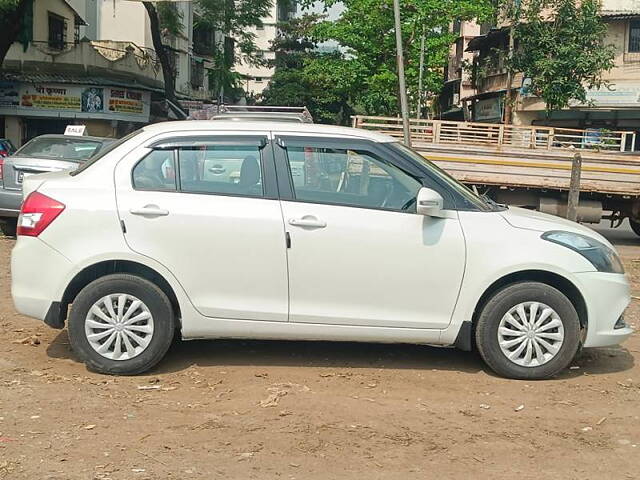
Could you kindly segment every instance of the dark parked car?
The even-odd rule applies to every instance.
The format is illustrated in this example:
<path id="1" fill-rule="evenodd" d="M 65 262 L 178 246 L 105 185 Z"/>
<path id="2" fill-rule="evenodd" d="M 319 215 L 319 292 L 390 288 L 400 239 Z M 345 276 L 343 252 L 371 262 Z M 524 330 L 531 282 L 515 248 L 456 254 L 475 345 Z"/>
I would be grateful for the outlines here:
<path id="1" fill-rule="evenodd" d="M 11 236 L 15 235 L 17 219 L 22 201 L 22 184 L 25 176 L 41 173 L 77 168 L 80 164 L 94 155 L 114 141 L 114 139 L 98 137 L 57 135 L 42 135 L 31 140 L 10 156 L 5 158 L 0 158 L 0 209 L 0 229 L 4 235 Z"/>
<path id="2" fill-rule="evenodd" d="M 0 139 L 0 158 L 3 158 L 12 155 L 17 150 L 9 139 L 1 138 Z"/>

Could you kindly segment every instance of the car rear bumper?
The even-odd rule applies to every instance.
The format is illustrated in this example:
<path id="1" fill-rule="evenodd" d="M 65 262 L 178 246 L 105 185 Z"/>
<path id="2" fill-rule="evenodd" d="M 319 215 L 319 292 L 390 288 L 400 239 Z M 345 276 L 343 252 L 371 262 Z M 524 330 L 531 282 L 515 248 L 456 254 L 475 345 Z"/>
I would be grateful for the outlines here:
<path id="1" fill-rule="evenodd" d="M 0 187 L 0 217 L 18 217 L 23 198 L 21 190 L 8 190 Z"/>
<path id="2" fill-rule="evenodd" d="M 630 288 L 626 275 L 597 272 L 576 274 L 587 308 L 588 318 L 587 333 L 583 347 L 600 347 L 616 345 L 626 340 L 634 332 L 630 327 L 619 321 L 630 302 Z"/>
<path id="3" fill-rule="evenodd" d="M 61 300 L 58 293 L 64 277 L 72 268 L 71 262 L 65 257 L 38 238 L 19 236 L 11 255 L 11 293 L 16 310 L 24 315 L 42 320 L 46 319 L 53 303 Z"/>

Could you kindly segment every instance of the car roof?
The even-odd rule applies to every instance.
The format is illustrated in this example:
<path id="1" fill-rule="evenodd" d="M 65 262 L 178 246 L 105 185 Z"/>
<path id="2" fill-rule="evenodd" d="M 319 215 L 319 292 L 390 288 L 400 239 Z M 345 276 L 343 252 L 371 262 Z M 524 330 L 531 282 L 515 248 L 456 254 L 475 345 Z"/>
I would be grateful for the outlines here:
<path id="1" fill-rule="evenodd" d="M 144 131 L 157 134 L 207 130 L 224 132 L 229 130 L 236 131 L 241 130 L 247 132 L 262 132 L 269 131 L 273 133 L 286 133 L 329 136 L 348 137 L 368 140 L 380 143 L 398 142 L 398 140 L 390 136 L 367 130 L 338 126 L 309 123 L 280 122 L 274 121 L 244 122 L 240 124 L 236 121 L 214 120 L 182 120 L 184 121 L 161 122 L 143 127 Z"/>
<path id="2" fill-rule="evenodd" d="M 102 142 L 107 141 L 114 141 L 117 139 L 107 137 L 87 136 L 74 135 L 54 134 L 43 134 L 45 135 L 40 135 L 31 139 L 31 140 L 35 139 L 44 138 L 56 138 L 71 139 L 75 139 L 89 141 L 98 141 Z"/>

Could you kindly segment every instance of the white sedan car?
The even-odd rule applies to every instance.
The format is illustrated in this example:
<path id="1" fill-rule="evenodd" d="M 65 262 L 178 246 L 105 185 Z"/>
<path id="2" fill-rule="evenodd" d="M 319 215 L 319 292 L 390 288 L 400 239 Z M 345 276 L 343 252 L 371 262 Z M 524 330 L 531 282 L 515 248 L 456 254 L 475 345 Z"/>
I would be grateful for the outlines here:
<path id="1" fill-rule="evenodd" d="M 499 205 L 479 197 L 393 138 L 367 131 L 319 125 L 188 121 L 148 126 L 121 140 L 75 171 L 41 175 L 25 178 L 25 198 L 18 224 L 18 239 L 12 254 L 12 295 L 18 311 L 60 329 L 67 321 L 72 348 L 91 370 L 112 374 L 136 374 L 149 369 L 163 358 L 175 334 L 185 339 L 228 338 L 352 341 L 429 344 L 476 349 L 496 373 L 510 378 L 535 379 L 549 377 L 567 367 L 580 348 L 617 345 L 633 333 L 622 317 L 630 299 L 628 283 L 616 251 L 606 239 L 579 224 L 539 213 Z"/>

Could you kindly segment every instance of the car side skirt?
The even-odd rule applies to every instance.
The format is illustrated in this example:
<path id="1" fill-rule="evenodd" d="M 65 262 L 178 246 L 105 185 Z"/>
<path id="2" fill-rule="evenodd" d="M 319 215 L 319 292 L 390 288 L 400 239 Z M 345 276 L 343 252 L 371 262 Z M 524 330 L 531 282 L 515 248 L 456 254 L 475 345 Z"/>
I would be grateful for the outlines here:
<path id="1" fill-rule="evenodd" d="M 238 320 L 218 318 L 202 320 L 195 322 L 183 322 L 182 336 L 183 340 L 198 339 L 247 339 L 280 340 L 342 341 L 388 343 L 439 344 L 442 330 L 431 329 L 399 328 L 320 324 L 285 322 Z"/>

